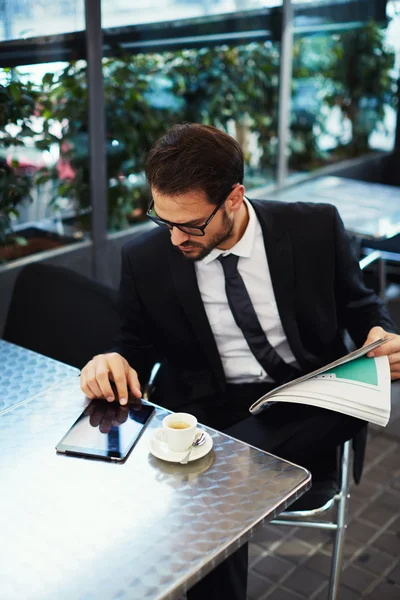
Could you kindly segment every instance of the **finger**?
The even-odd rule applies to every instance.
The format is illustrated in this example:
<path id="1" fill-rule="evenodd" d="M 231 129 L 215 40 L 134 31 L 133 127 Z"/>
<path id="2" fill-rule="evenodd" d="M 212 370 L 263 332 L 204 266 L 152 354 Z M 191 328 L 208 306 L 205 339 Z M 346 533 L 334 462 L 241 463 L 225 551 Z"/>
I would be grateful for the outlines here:
<path id="1" fill-rule="evenodd" d="M 127 379 L 129 387 L 133 395 L 137 398 L 141 398 L 141 396 L 142 396 L 140 383 L 137 376 L 137 372 L 132 368 L 130 366 L 129 369 L 127 373 Z"/>
<path id="2" fill-rule="evenodd" d="M 110 372 L 111 377 L 115 384 L 118 400 L 120 404 L 125 405 L 128 403 L 128 396 L 127 377 L 126 377 L 124 361 L 120 355 L 116 354 L 110 357 L 108 361 Z"/>
<path id="3" fill-rule="evenodd" d="M 368 354 L 369 357 L 372 353 L 373 356 L 383 356 L 393 354 L 400 350 L 400 338 L 397 340 L 398 336 L 392 335 L 389 340 Z"/>
<path id="4" fill-rule="evenodd" d="M 86 397 L 92 400 L 96 398 L 96 395 L 94 394 L 93 393 L 88 386 L 82 387 L 81 385 L 81 388 Z"/>
<path id="5" fill-rule="evenodd" d="M 110 378 L 110 372 L 112 372 L 112 365 L 110 359 L 108 359 L 103 355 L 99 355 L 96 359 L 96 380 L 101 390 L 101 397 L 107 398 L 107 401 L 111 402 L 115 399 L 115 395 L 112 389 Z"/>
<path id="6" fill-rule="evenodd" d="M 392 370 L 394 365 L 396 365 L 396 368 L 400 368 L 400 352 L 396 352 L 388 356 Z"/>
<path id="7" fill-rule="evenodd" d="M 89 387 L 87 380 L 87 368 L 89 364 L 89 362 L 83 370 L 82 370 L 80 378 L 80 386 L 82 391 L 88 398 L 93 399 L 95 396 Z"/>
<path id="8" fill-rule="evenodd" d="M 88 396 L 91 400 L 98 399 L 102 398 L 101 390 L 100 392 L 96 387 L 94 391 L 88 384 L 88 386 L 90 395 Z"/>
<path id="9" fill-rule="evenodd" d="M 385 336 L 386 333 L 383 328 L 379 326 L 374 326 L 369 332 L 367 338 L 363 346 L 364 347 L 377 340 Z"/>
<path id="10" fill-rule="evenodd" d="M 395 370 L 397 371 L 391 371 L 391 380 L 395 380 L 400 379 L 400 370 Z"/>
<path id="11" fill-rule="evenodd" d="M 86 368 L 86 385 L 94 396 L 93 397 L 101 398 L 103 395 L 101 390 L 98 384 L 96 376 L 96 367 L 94 361 L 90 361 Z"/>
<path id="12" fill-rule="evenodd" d="M 390 349 L 388 349 L 389 344 L 397 337 L 396 335 L 385 331 L 382 327 L 376 326 L 371 329 L 363 346 L 364 347 L 382 338 L 386 338 L 386 341 L 379 347 L 372 351 L 368 352 L 367 357 L 377 356 L 381 356 L 390 353 Z"/>

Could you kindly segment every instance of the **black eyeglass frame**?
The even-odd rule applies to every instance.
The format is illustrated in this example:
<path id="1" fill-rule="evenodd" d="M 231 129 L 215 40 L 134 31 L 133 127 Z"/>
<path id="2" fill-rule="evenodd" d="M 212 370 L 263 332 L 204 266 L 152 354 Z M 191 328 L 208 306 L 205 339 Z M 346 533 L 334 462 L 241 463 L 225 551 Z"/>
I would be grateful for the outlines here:
<path id="1" fill-rule="evenodd" d="M 222 206 L 226 202 L 228 195 L 218 204 L 203 225 L 197 226 L 187 225 L 184 223 L 179 224 L 162 219 L 160 217 L 151 215 L 150 213 L 154 208 L 154 201 L 153 198 L 146 214 L 147 217 L 159 226 L 167 228 L 171 231 L 173 227 L 175 227 L 187 234 L 200 237 L 205 235 L 205 230 L 206 228 Z M 197 230 L 200 232 L 198 233 L 189 232 L 183 228 L 193 230 Z"/>

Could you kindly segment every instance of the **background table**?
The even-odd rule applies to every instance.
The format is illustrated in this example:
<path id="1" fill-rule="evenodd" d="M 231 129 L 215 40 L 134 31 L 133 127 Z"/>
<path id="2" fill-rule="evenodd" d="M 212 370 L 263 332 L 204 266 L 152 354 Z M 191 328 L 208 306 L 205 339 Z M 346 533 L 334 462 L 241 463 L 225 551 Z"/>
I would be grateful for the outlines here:
<path id="1" fill-rule="evenodd" d="M 289 504 L 310 487 L 310 475 L 308 471 L 210 429 L 214 444 L 213 450 L 206 456 L 185 466 L 162 462 L 150 455 L 147 448 L 149 437 L 167 412 L 160 408 L 124 465 L 58 455 L 53 448 L 81 412 L 85 402 L 78 380 L 70 380 L 0 415 L 0 519 L 1 545 L 6 551 L 3 558 L 0 591 L 0 600 L 90 600 L 138 600 L 176 598 L 246 541 L 259 526 L 275 517 Z"/>
<path id="2" fill-rule="evenodd" d="M 326 176 L 316 178 L 306 182 L 297 184 L 268 195 L 272 199 L 287 202 L 303 201 L 308 202 L 323 202 L 333 204 L 338 210 L 349 233 L 365 239 L 384 239 L 392 237 L 400 232 L 400 188 L 398 187 L 355 180 L 341 177 Z"/>
<path id="3" fill-rule="evenodd" d="M 79 369 L 64 364 L 45 356 L 0 339 L 0 414 L 15 405 L 52 386 L 69 377 L 78 377 Z"/>

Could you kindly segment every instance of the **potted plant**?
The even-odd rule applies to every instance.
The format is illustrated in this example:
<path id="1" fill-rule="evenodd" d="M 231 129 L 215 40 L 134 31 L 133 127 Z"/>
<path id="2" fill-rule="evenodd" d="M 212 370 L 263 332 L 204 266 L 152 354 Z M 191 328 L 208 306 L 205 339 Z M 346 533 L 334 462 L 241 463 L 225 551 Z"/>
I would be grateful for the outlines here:
<path id="1" fill-rule="evenodd" d="M 269 169 L 274 165 L 277 146 L 277 108 L 279 89 L 279 53 L 276 45 L 270 42 L 230 46 L 226 45 L 196 50 L 185 50 L 165 54 L 165 74 L 173 82 L 173 90 L 177 97 L 183 100 L 182 116 L 184 121 L 200 122 L 224 128 L 235 136 L 243 147 L 246 164 L 246 177 L 251 187 L 251 181 L 260 169 Z M 251 140 L 256 135 L 260 158 L 255 159 L 250 148 Z"/>
<path id="2" fill-rule="evenodd" d="M 352 127 L 352 137 L 350 142 L 338 149 L 337 153 L 349 157 L 355 157 L 370 152 L 369 137 L 376 128 L 384 125 L 385 105 L 396 106 L 398 99 L 396 81 L 392 75 L 395 62 L 395 53 L 386 47 L 384 33 L 375 22 L 371 21 L 362 28 L 344 32 L 334 38 L 336 42 L 333 46 L 333 59 L 327 75 L 332 83 L 332 92 L 325 97 L 325 101 L 331 106 L 339 106 L 343 116 L 350 120 Z"/>
<path id="3" fill-rule="evenodd" d="M 148 150 L 154 141 L 164 132 L 169 120 L 169 110 L 153 106 L 150 101 L 152 80 L 159 72 L 158 62 L 161 55 L 140 55 L 133 57 L 121 55 L 117 58 L 104 60 L 104 86 L 106 117 L 107 192 L 109 229 L 113 231 L 126 227 L 130 222 L 144 219 L 148 200 L 146 188 L 140 177 Z M 45 126 L 42 138 L 36 145 L 42 149 L 49 149 L 53 144 L 57 144 L 61 160 L 52 168 L 41 169 L 36 181 L 40 183 L 54 181 L 54 203 L 63 198 L 71 202 L 83 227 L 88 229 L 90 213 L 89 172 L 87 71 L 85 62 L 69 64 L 58 77 L 50 73 L 45 75 L 42 82 L 41 111 Z M 55 123 L 59 124 L 58 135 L 52 133 Z"/>
<path id="4" fill-rule="evenodd" d="M 0 209 L 0 262 L 10 261 L 31 254 L 60 246 L 72 240 L 36 226 L 20 226 L 16 224 L 22 205 L 32 200 L 35 165 L 30 163 L 26 157 L 28 152 L 35 152 L 34 141 L 38 134 L 37 129 L 38 104 L 40 100 L 40 89 L 31 82 L 25 82 L 20 79 L 16 70 L 4 69 L 5 82 L 0 86 Z"/>

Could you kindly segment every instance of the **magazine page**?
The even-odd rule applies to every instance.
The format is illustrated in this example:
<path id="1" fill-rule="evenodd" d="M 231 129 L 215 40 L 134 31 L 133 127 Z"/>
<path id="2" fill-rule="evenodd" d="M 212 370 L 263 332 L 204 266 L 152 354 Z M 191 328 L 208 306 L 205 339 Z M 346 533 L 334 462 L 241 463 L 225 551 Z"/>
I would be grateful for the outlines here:
<path id="1" fill-rule="evenodd" d="M 376 410 L 361 408 L 354 409 L 354 405 L 350 405 L 345 402 L 332 401 L 332 397 L 328 396 L 314 396 L 301 394 L 297 396 L 291 395 L 286 395 L 283 391 L 283 395 L 279 397 L 280 401 L 298 404 L 307 404 L 321 408 L 331 410 L 352 416 L 383 427 L 387 425 L 390 415 L 390 410 L 386 411 L 379 415 Z"/>
<path id="2" fill-rule="evenodd" d="M 370 358 L 362 357 L 329 370 L 323 375 L 319 375 L 300 384 L 294 389 L 286 391 L 295 394 L 298 392 L 311 393 L 315 395 L 324 394 L 356 404 L 367 405 L 378 409 L 386 407 L 385 397 L 390 395 L 390 370 L 388 358 L 384 356 L 376 358 Z"/>
<path id="3" fill-rule="evenodd" d="M 316 399 L 319 406 L 332 410 L 336 410 L 375 422 L 380 425 L 387 423 L 390 413 L 390 400 L 391 384 L 389 360 L 386 356 L 375 358 L 368 358 L 364 356 L 349 362 L 343 363 L 304 381 L 297 380 L 296 386 L 283 386 L 274 395 L 267 394 L 251 406 L 250 411 L 255 414 L 267 408 L 269 404 L 278 401 L 298 402 L 313 404 Z M 366 416 L 374 417 L 376 414 L 379 422 Z M 343 406 L 349 407 L 345 412 Z"/>
<path id="4" fill-rule="evenodd" d="M 328 372 L 327 378 L 321 375 L 300 384 L 296 387 L 282 392 L 275 399 L 281 401 L 306 403 L 337 411 L 384 426 L 388 423 L 390 412 L 390 396 L 391 388 L 390 367 L 388 358 L 386 356 L 373 359 L 362 357 L 350 363 L 346 363 Z"/>
<path id="5" fill-rule="evenodd" d="M 389 338 L 381 338 L 366 346 L 351 352 L 343 357 L 307 374 L 280 386 L 271 391 L 259 398 L 256 402 L 251 405 L 249 409 L 252 414 L 255 414 L 264 408 L 267 400 L 284 390 L 299 384 L 338 366 L 351 361 L 366 354 L 386 342 Z"/>

